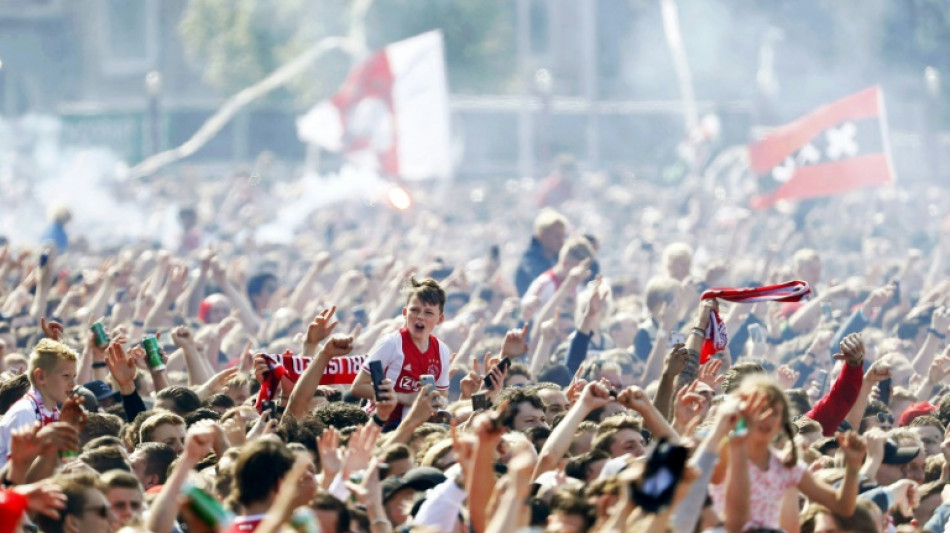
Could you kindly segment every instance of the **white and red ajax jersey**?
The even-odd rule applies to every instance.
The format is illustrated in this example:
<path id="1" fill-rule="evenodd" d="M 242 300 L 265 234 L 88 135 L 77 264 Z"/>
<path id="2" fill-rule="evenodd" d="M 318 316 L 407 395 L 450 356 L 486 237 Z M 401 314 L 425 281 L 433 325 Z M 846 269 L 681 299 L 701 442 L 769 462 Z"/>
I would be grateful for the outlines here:
<path id="1" fill-rule="evenodd" d="M 420 389 L 420 376 L 429 374 L 435 377 L 436 387 L 439 391 L 446 391 L 449 387 L 449 369 L 451 353 L 447 345 L 430 334 L 428 351 L 423 353 L 415 346 L 406 327 L 385 336 L 373 347 L 361 371 L 369 373 L 368 361 L 379 360 L 382 364 L 385 377 L 391 380 L 397 393 L 414 393 Z M 402 406 L 398 406 L 391 419 L 397 420 L 401 418 Z"/>

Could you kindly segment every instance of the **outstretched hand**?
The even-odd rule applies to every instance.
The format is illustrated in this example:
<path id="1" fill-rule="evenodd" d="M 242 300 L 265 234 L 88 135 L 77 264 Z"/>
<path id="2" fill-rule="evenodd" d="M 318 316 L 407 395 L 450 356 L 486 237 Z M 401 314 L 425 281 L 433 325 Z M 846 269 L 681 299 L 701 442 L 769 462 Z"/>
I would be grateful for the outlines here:
<path id="1" fill-rule="evenodd" d="M 305 342 L 306 345 L 315 346 L 317 345 L 329 336 L 339 323 L 333 319 L 336 309 L 335 305 L 328 309 L 324 309 L 317 317 L 315 317 L 308 327 Z"/>

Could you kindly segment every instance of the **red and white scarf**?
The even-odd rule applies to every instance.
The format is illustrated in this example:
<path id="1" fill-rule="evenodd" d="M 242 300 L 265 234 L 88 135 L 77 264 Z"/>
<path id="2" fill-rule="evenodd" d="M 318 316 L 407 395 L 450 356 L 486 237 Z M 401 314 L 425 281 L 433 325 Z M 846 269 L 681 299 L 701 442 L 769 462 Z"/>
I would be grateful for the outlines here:
<path id="1" fill-rule="evenodd" d="M 270 370 L 265 374 L 255 406 L 261 411 L 262 401 L 273 400 L 279 385 L 284 378 L 289 379 L 292 383 L 296 383 L 304 371 L 312 362 L 312 357 L 296 356 L 289 350 L 281 354 L 259 354 L 267 360 Z M 366 359 L 366 355 L 359 356 L 337 357 L 330 360 L 320 380 L 320 385 L 352 384 Z"/>
<path id="2" fill-rule="evenodd" d="M 51 410 L 45 406 L 42 395 L 39 390 L 32 386 L 25 396 L 31 403 L 38 420 L 41 422 L 41 426 L 44 427 L 58 420 L 60 413 L 58 408 L 54 406 L 55 407 Z"/>
<path id="3" fill-rule="evenodd" d="M 765 301 L 788 302 L 797 302 L 807 299 L 812 292 L 807 282 L 795 280 L 775 285 L 749 288 L 739 288 L 719 287 L 706 290 L 701 296 L 701 300 L 713 298 L 739 303 L 756 303 Z M 700 356 L 700 363 L 704 365 L 713 354 L 726 348 L 728 342 L 727 329 L 716 310 L 712 309 L 710 313 L 710 320 L 705 332 L 705 337 Z"/>

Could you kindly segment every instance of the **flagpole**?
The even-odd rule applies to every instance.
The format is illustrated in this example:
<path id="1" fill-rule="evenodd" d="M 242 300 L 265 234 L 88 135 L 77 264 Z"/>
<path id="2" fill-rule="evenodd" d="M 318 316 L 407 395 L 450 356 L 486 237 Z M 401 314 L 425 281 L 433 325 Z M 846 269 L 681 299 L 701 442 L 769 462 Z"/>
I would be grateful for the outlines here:
<path id="1" fill-rule="evenodd" d="M 259 98 L 284 85 L 304 72 L 311 64 L 331 51 L 340 49 L 357 58 L 366 53 L 365 16 L 373 0 L 360 0 L 355 3 L 351 12 L 349 35 L 345 37 L 335 36 L 323 38 L 313 46 L 289 62 L 281 66 L 262 80 L 230 97 L 188 140 L 176 148 L 152 155 L 129 170 L 127 175 L 131 179 L 139 179 L 152 174 L 164 167 L 192 155 L 218 134 L 228 122 L 244 108 Z"/>
<path id="2" fill-rule="evenodd" d="M 530 95 L 528 59 L 530 48 L 530 0 L 518 0 L 516 21 L 517 37 L 517 68 L 520 89 L 518 123 L 518 171 L 521 178 L 533 177 L 534 171 L 534 137 Z"/>

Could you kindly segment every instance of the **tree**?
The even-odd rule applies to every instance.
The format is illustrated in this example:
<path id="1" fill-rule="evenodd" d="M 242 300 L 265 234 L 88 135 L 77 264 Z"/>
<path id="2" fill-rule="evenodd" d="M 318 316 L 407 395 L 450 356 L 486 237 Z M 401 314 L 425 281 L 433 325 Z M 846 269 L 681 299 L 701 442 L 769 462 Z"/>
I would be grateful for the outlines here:
<path id="1" fill-rule="evenodd" d="M 261 79 L 276 68 L 314 44 L 322 37 L 347 34 L 351 1 L 315 2 L 305 0 L 190 0 L 178 28 L 189 58 L 203 66 L 204 78 L 208 84 L 227 93 L 233 93 Z M 431 29 L 442 28 L 445 38 L 450 87 L 459 91 L 499 91 L 506 87 L 515 69 L 513 9 L 505 0 L 376 0 L 367 16 L 368 46 L 372 49 Z M 335 91 L 351 65 L 351 59 L 341 52 L 324 57 L 308 74 L 289 86 L 289 90 L 275 92 L 270 100 L 285 102 L 294 97 L 299 104 L 308 104 Z"/>

